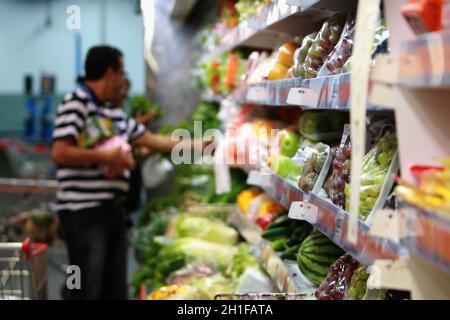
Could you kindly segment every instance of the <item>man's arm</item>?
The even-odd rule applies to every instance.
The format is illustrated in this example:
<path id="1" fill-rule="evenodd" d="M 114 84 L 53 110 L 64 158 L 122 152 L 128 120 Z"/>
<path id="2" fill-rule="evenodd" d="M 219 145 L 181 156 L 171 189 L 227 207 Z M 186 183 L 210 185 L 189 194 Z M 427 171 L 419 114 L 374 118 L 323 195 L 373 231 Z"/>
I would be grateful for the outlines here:
<path id="1" fill-rule="evenodd" d="M 110 167 L 115 174 L 119 175 L 128 169 L 134 169 L 134 160 L 122 152 L 120 148 L 109 150 L 98 150 L 81 148 L 75 145 L 71 139 L 63 139 L 61 140 L 57 140 L 53 143 L 51 155 L 54 162 L 58 166 L 70 166 L 95 165 L 106 165 Z"/>
<path id="2" fill-rule="evenodd" d="M 204 147 L 205 143 L 198 141 L 195 143 L 196 140 L 190 139 L 182 141 L 177 140 L 173 139 L 168 135 L 161 135 L 152 133 L 147 131 L 140 137 L 133 142 L 134 144 L 144 146 L 149 148 L 152 150 L 159 152 L 170 152 L 174 147 L 179 145 L 186 149 L 190 149 L 199 148 L 201 151 Z"/>

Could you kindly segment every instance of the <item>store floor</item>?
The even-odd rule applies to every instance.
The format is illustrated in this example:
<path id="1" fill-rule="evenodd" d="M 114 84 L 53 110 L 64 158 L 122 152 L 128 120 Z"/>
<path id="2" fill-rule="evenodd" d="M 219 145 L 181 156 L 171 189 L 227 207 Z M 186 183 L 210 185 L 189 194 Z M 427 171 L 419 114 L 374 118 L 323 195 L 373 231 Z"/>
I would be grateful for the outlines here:
<path id="1" fill-rule="evenodd" d="M 63 300 L 63 287 L 65 286 L 66 278 L 65 270 L 68 263 L 68 259 L 67 250 L 63 242 L 59 240 L 56 240 L 49 249 L 47 254 L 48 268 L 48 300 Z M 128 253 L 128 284 L 131 280 L 133 275 L 137 269 L 138 265 L 134 257 L 134 254 L 130 243 Z M 129 297 L 134 297 L 131 286 L 129 292 Z"/>

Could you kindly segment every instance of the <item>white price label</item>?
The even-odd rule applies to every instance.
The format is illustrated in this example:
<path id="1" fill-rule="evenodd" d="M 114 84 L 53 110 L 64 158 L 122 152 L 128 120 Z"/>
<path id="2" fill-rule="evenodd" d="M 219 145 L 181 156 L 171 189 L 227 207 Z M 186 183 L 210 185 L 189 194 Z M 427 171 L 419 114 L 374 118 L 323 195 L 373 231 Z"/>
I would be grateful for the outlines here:
<path id="1" fill-rule="evenodd" d="M 400 216 L 398 212 L 391 210 L 378 210 L 372 219 L 372 223 L 370 229 L 370 234 L 374 236 L 379 237 L 391 239 L 398 243 L 399 243 L 401 237 L 400 224 Z"/>
<path id="2" fill-rule="evenodd" d="M 303 220 L 305 208 L 305 203 L 302 201 L 295 201 L 291 203 L 291 205 L 288 216 L 290 217 L 288 218 L 299 220 Z"/>
<path id="3" fill-rule="evenodd" d="M 321 93 L 316 90 L 308 88 L 291 88 L 289 92 L 287 100 L 287 104 L 294 105 L 304 106 L 309 107 L 317 107 L 319 100 L 320 94 Z"/>
<path id="4" fill-rule="evenodd" d="M 318 210 L 317 206 L 301 201 L 299 202 L 292 202 L 291 205 L 289 212 L 289 217 L 292 219 L 301 220 L 306 221 L 311 224 L 315 224 L 317 221 Z"/>
<path id="5" fill-rule="evenodd" d="M 248 88 L 247 92 L 246 99 L 250 101 L 255 101 L 255 102 L 271 100 L 270 94 L 269 90 L 263 87 L 257 86 L 252 87 Z"/>

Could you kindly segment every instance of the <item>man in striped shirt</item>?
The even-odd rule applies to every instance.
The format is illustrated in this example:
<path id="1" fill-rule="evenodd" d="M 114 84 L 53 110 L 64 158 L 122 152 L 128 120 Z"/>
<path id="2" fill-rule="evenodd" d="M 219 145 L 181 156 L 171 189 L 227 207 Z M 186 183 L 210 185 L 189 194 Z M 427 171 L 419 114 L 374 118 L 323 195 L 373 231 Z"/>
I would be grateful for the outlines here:
<path id="1" fill-rule="evenodd" d="M 172 141 L 170 137 L 153 134 L 130 118 L 120 109 L 108 107 L 108 102 L 116 100 L 124 80 L 124 66 L 122 52 L 106 45 L 90 48 L 85 63 L 85 77 L 76 90 L 66 95 L 58 108 L 52 146 L 52 158 L 57 167 L 57 177 L 59 184 L 56 206 L 68 248 L 70 264 L 80 266 L 81 276 L 81 289 L 71 291 L 71 297 L 78 299 L 127 299 L 126 268 L 127 254 L 125 200 L 129 188 L 128 173 L 136 166 L 130 153 L 125 153 L 120 147 L 107 150 L 97 148 L 99 144 L 112 137 L 122 137 L 131 144 L 144 146 L 156 151 L 171 151 L 180 141 Z M 191 148 L 197 145 L 193 140 L 184 142 Z M 106 166 L 111 175 L 106 175 Z"/>

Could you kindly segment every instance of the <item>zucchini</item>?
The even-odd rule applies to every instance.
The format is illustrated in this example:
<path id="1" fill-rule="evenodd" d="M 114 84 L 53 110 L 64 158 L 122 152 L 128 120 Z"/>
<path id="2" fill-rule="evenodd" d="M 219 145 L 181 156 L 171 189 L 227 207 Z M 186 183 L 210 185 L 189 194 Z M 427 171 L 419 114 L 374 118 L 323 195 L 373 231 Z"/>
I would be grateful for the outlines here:
<path id="1" fill-rule="evenodd" d="M 279 239 L 278 239 L 273 242 L 272 243 L 272 249 L 276 251 L 283 251 L 287 249 L 288 248 L 286 244 L 287 244 L 288 239 L 286 238 L 281 238 Z"/>
<path id="2" fill-rule="evenodd" d="M 291 247 L 282 253 L 280 257 L 284 260 L 291 260 L 296 261 L 296 257 L 300 247 L 300 244 Z"/>
<path id="3" fill-rule="evenodd" d="M 270 241 L 274 241 L 283 237 L 289 236 L 290 235 L 292 231 L 292 227 L 290 226 L 286 226 L 288 227 L 280 227 L 266 230 L 261 236 L 265 239 Z"/>
<path id="4" fill-rule="evenodd" d="M 292 225 L 292 221 L 290 218 L 286 216 L 283 216 L 277 219 L 269 226 L 268 230 L 280 227 L 283 227 Z"/>

